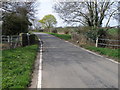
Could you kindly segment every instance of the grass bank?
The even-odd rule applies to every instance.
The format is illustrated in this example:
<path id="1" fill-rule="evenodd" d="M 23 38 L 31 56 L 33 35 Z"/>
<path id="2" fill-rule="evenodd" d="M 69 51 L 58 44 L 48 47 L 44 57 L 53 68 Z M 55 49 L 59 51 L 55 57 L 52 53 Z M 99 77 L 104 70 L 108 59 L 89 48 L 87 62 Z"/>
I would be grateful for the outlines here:
<path id="1" fill-rule="evenodd" d="M 25 88 L 29 85 L 31 78 L 32 70 L 35 60 L 37 53 L 38 45 L 30 45 L 32 46 L 21 47 L 14 49 L 7 50 L 3 50 L 2 55 L 2 86 L 3 90 L 5 90 L 5 88 Z"/>
<path id="2" fill-rule="evenodd" d="M 119 56 L 120 52 L 120 49 L 113 49 L 107 48 L 103 48 L 92 46 L 90 46 L 86 45 L 81 47 L 85 48 L 88 49 L 88 50 L 96 52 L 102 55 L 104 55 L 110 58 L 114 59 L 119 62 L 120 62 L 120 54 Z M 69 40 L 71 39 L 71 36 L 69 35 L 61 34 L 51 33 L 47 33 L 53 35 L 62 39 Z"/>
<path id="3" fill-rule="evenodd" d="M 82 46 L 84 48 L 88 49 L 88 50 L 96 52 L 102 55 L 104 55 L 108 57 L 116 60 L 116 61 L 120 62 L 120 49 L 116 49 L 104 48 L 97 47 L 86 45 Z M 74 44 L 75 44 L 75 43 L 71 41 L 71 35 L 61 34 L 51 33 L 45 32 L 43 33 L 47 33 L 53 35 L 62 39 L 70 41 Z"/>
<path id="4" fill-rule="evenodd" d="M 97 47 L 91 46 L 82 46 L 85 48 L 92 51 L 97 52 L 102 55 L 104 55 L 108 57 L 112 58 L 119 62 L 120 62 L 120 54 L 119 56 L 120 52 L 120 49 L 116 49 L 104 48 Z"/>
<path id="5" fill-rule="evenodd" d="M 71 35 L 66 34 L 62 34 L 52 33 L 47 33 L 53 35 L 62 39 L 66 40 L 70 40 L 71 39 Z"/>

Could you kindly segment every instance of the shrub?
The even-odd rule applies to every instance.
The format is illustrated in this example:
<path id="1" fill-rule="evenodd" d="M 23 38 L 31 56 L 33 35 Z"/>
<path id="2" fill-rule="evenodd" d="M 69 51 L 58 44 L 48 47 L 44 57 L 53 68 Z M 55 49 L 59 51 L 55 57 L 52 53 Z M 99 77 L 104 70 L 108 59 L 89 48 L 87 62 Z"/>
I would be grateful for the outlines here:
<path id="1" fill-rule="evenodd" d="M 66 30 L 65 29 L 64 34 L 69 34 L 69 32 L 70 31 Z"/>
<path id="2" fill-rule="evenodd" d="M 57 32 L 56 28 L 55 30 L 52 30 L 52 33 L 57 33 Z"/>

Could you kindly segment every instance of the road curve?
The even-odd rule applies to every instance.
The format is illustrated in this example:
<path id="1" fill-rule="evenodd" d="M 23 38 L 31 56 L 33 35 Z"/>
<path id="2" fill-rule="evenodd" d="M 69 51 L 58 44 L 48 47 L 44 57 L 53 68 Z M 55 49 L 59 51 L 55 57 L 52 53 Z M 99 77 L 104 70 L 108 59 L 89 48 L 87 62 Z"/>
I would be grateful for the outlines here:
<path id="1" fill-rule="evenodd" d="M 107 58 L 97 56 L 93 54 L 71 44 L 51 35 L 43 33 L 35 33 L 43 42 L 43 63 L 42 68 L 43 66 L 42 75 L 42 88 L 118 88 L 118 64 L 117 64 L 106 59 Z"/>

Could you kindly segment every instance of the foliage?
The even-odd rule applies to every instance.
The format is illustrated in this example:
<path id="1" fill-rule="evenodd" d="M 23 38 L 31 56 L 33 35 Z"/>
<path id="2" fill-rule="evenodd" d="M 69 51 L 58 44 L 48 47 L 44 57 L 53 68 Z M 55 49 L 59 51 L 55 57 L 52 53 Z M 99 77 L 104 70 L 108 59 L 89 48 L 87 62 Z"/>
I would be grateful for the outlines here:
<path id="1" fill-rule="evenodd" d="M 60 34 L 52 33 L 47 33 L 53 35 L 62 39 L 66 40 L 70 40 L 71 39 L 71 35 Z"/>
<path id="2" fill-rule="evenodd" d="M 109 57 L 113 58 L 119 61 L 120 63 L 120 54 L 119 56 L 120 49 L 116 49 L 104 48 L 97 47 L 91 46 L 82 46 L 86 48 L 86 49 L 90 49 L 89 50 L 97 52 L 103 55 L 105 55 Z"/>
<path id="3" fill-rule="evenodd" d="M 3 90 L 6 90 L 6 88 L 27 88 L 27 85 L 29 85 L 31 79 L 31 75 L 33 66 L 35 59 L 37 53 L 38 45 L 31 45 L 33 46 L 22 47 L 14 49 L 7 50 L 3 50 L 2 63 L 2 86 Z"/>
<path id="4" fill-rule="evenodd" d="M 42 19 L 39 21 L 42 25 L 43 28 L 49 28 L 47 29 L 54 27 L 55 27 L 55 26 L 57 23 L 56 19 L 53 15 L 49 14 L 45 16 L 44 15 L 43 19 Z"/>
<path id="5" fill-rule="evenodd" d="M 32 25 L 30 21 L 30 20 L 34 18 L 34 13 L 33 15 L 34 9 L 34 5 L 33 7 L 34 2 L 3 2 L 2 5 L 2 21 L 3 19 L 2 30 L 3 30 L 2 34 L 7 35 L 14 35 L 18 34 L 22 32 L 26 32 L 24 33 L 28 32 L 28 30 L 29 26 L 30 26 Z"/>
<path id="6" fill-rule="evenodd" d="M 53 28 L 55 29 L 52 29 L 52 33 L 57 33 L 57 29 Z"/>
<path id="7" fill-rule="evenodd" d="M 2 29 L 3 29 L 2 32 L 3 35 L 17 35 L 15 34 L 19 35 L 18 34 L 23 32 L 26 33 L 28 32 L 28 25 L 31 25 L 31 23 L 26 19 L 22 17 L 18 16 L 17 15 L 12 13 L 9 13 L 5 15 L 3 20 Z"/>
<path id="8" fill-rule="evenodd" d="M 113 36 L 118 36 L 118 33 L 119 29 L 115 28 L 111 28 L 113 29 L 110 29 L 106 32 L 109 34 Z"/>

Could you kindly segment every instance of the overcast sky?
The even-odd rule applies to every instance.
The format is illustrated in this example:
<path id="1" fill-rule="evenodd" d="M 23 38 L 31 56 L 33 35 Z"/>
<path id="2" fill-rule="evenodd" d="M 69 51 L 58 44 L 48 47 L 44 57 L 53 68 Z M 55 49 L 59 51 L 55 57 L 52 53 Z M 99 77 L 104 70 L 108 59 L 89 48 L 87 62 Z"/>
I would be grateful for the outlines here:
<path id="1" fill-rule="evenodd" d="M 54 15 L 57 20 L 58 23 L 57 24 L 58 28 L 59 26 L 63 26 L 63 27 L 67 25 L 67 23 L 66 25 L 60 17 L 59 17 L 57 13 L 55 13 L 53 8 L 52 8 L 55 3 L 56 0 L 38 0 L 38 3 L 37 7 L 38 11 L 36 15 L 36 16 L 38 20 L 42 19 L 45 15 L 50 14 Z M 119 23 L 117 23 L 116 20 L 111 20 L 110 25 L 111 26 L 115 26 Z M 105 19 L 104 22 L 106 21 Z"/>

